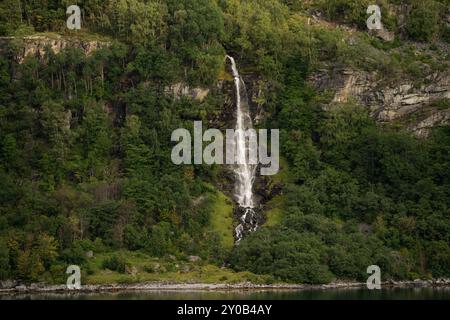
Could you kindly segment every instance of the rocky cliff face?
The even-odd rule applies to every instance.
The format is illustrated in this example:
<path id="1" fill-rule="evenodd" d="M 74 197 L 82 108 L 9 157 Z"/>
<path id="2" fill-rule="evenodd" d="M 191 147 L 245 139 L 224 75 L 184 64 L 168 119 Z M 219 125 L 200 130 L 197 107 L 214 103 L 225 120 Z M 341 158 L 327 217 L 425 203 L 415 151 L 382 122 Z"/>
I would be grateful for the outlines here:
<path id="1" fill-rule="evenodd" d="M 427 137 L 430 128 L 438 125 L 450 123 L 450 105 L 445 107 L 446 99 L 450 99 L 450 70 L 432 73 L 423 79 L 404 79 L 394 82 L 380 77 L 377 73 L 340 67 L 331 65 L 317 71 L 310 76 L 309 81 L 316 89 L 323 91 L 331 91 L 334 95 L 331 104 L 324 107 L 331 108 L 334 103 L 343 103 L 353 100 L 368 108 L 373 116 L 380 122 L 402 121 L 410 131 L 420 137 Z M 0 39 L 0 50 L 6 50 L 14 40 L 18 48 L 15 58 L 20 64 L 27 56 L 43 57 L 45 50 L 48 46 L 56 53 L 68 47 L 81 48 L 87 56 L 97 49 L 110 45 L 109 43 L 96 40 L 83 40 L 75 38 L 68 38 L 58 35 L 45 36 L 41 35 L 19 38 L 4 37 Z M 246 85 L 253 118 L 256 124 L 266 117 L 264 109 L 265 97 L 270 90 L 267 83 L 255 75 L 243 75 Z M 186 96 L 199 101 L 203 101 L 211 91 L 217 89 L 225 93 L 225 97 L 232 94 L 232 88 L 228 88 L 226 80 L 218 81 L 217 88 L 194 88 L 182 83 L 176 83 L 165 88 L 166 93 L 176 99 Z M 229 100 L 224 106 L 225 119 L 232 120 L 234 109 Z M 433 106 L 437 101 L 441 101 L 439 107 Z"/>
<path id="2" fill-rule="evenodd" d="M 186 84 L 187 83 L 179 82 L 166 87 L 165 88 L 165 93 L 170 96 L 174 99 L 177 100 L 181 98 L 182 97 L 189 97 L 193 99 L 201 102 L 202 101 L 206 98 L 210 91 L 210 89 L 208 88 L 193 88 Z"/>
<path id="3" fill-rule="evenodd" d="M 390 76 L 387 72 L 381 73 L 352 69 L 330 61 L 325 61 L 322 68 L 313 73 L 309 78 L 310 85 L 319 90 L 331 92 L 333 96 L 331 103 L 323 108 L 328 109 L 339 103 L 344 103 L 352 100 L 369 109 L 373 117 L 381 122 L 399 122 L 418 137 L 427 137 L 431 127 L 450 123 L 450 66 L 448 59 L 449 45 L 442 43 L 432 45 L 439 47 L 439 54 L 430 49 L 429 44 L 419 43 L 412 43 L 405 40 L 402 47 L 398 47 L 391 51 L 381 51 L 380 54 L 387 54 L 386 59 L 390 59 L 391 54 L 402 53 L 403 49 L 413 51 L 417 59 L 415 61 L 427 76 L 414 78 L 406 75 L 398 80 L 398 75 Z M 396 17 L 399 30 L 397 35 L 385 29 L 368 31 L 368 34 L 380 38 L 385 43 L 394 41 L 395 37 L 400 36 L 406 25 L 408 16 L 412 8 L 411 4 L 390 4 L 388 8 L 389 14 Z M 316 24 L 327 26 L 327 22 L 319 16 L 314 20 Z M 444 23 L 450 26 L 450 7 L 445 14 Z M 418 62 L 423 58 L 435 61 L 435 66 L 431 67 L 430 64 Z"/>
<path id="4" fill-rule="evenodd" d="M 381 122 L 410 119 L 417 118 L 412 123 L 407 123 L 407 128 L 420 137 L 426 137 L 430 128 L 437 125 L 450 123 L 450 105 L 446 106 L 433 107 L 434 103 L 440 101 L 445 103 L 446 99 L 450 99 L 450 71 L 433 73 L 425 78 L 413 81 L 407 79 L 392 83 L 380 78 L 377 74 L 364 71 L 359 71 L 343 68 L 332 68 L 330 69 L 322 69 L 313 74 L 309 79 L 310 83 L 318 90 L 330 90 L 334 95 L 332 102 L 327 108 L 336 103 L 343 103 L 353 100 L 368 108 L 374 117 Z"/>
<path id="5" fill-rule="evenodd" d="M 22 63 L 26 56 L 31 56 L 42 57 L 45 53 L 45 49 L 48 47 L 52 49 L 54 53 L 58 53 L 65 48 L 73 47 L 82 49 L 86 55 L 90 55 L 94 51 L 102 47 L 108 46 L 110 43 L 96 40 L 84 40 L 73 38 L 65 37 L 58 35 L 46 36 L 37 35 L 33 36 L 28 36 L 19 38 L 11 37 L 0 37 L 0 50 L 4 50 L 12 44 L 16 46 L 18 50 L 15 55 L 15 58 L 18 63 Z"/>

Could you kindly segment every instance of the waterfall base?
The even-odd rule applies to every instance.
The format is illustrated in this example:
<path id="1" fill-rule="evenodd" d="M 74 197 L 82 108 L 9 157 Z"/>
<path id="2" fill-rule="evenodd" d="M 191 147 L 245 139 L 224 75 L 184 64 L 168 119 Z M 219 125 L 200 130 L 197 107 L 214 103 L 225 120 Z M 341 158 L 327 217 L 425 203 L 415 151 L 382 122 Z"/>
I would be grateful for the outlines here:
<path id="1" fill-rule="evenodd" d="M 239 243 L 242 238 L 246 235 L 256 230 L 263 221 L 261 216 L 258 211 L 259 209 L 252 208 L 246 207 L 248 208 L 237 206 L 234 210 L 234 215 L 239 223 L 235 229 L 236 243 Z"/>

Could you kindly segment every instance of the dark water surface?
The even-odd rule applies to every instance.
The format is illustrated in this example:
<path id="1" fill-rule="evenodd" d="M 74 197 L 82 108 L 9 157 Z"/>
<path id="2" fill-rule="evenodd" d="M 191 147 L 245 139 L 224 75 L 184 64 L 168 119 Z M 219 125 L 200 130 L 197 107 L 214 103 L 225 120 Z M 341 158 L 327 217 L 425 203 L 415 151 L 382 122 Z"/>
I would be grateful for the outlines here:
<path id="1" fill-rule="evenodd" d="M 404 299 L 427 300 L 431 299 L 436 300 L 450 300 L 450 287 L 442 287 L 438 288 L 389 288 L 378 290 L 370 290 L 363 288 L 327 289 L 301 290 L 242 290 L 220 291 L 200 291 L 178 290 L 133 291 L 125 292 L 93 293 L 47 293 L 25 294 L 0 294 L 0 300 L 19 299 L 46 300 L 50 299 L 65 300 L 71 299 L 80 300 L 178 300 L 189 299 L 212 300 L 216 299 L 225 300 L 265 299 L 278 300 L 359 300 L 384 299 L 389 300 Z"/>

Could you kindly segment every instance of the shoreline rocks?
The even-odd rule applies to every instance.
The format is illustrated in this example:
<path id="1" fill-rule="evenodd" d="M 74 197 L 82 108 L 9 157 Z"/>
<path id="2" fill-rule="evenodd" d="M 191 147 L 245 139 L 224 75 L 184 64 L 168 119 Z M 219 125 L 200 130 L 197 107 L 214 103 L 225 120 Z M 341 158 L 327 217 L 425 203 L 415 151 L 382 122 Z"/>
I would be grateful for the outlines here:
<path id="1" fill-rule="evenodd" d="M 180 291 L 187 290 L 191 291 L 238 290 L 319 290 L 335 289 L 360 288 L 367 286 L 361 282 L 346 282 L 342 281 L 325 284 L 312 285 L 306 284 L 255 284 L 248 282 L 233 284 L 217 283 L 219 284 L 193 283 L 180 283 L 164 281 L 156 282 L 147 282 L 131 284 L 82 285 L 81 290 L 69 290 L 66 285 L 51 285 L 35 283 L 27 285 L 19 284 L 14 281 L 9 280 L 0 282 L 0 294 L 17 293 L 59 293 L 75 292 L 82 293 L 105 292 L 132 291 L 156 291 L 160 290 L 173 291 Z M 389 280 L 382 283 L 382 287 L 393 288 L 441 287 L 450 287 L 450 279 L 438 278 L 439 279 L 425 280 L 418 279 L 411 281 L 399 281 Z"/>

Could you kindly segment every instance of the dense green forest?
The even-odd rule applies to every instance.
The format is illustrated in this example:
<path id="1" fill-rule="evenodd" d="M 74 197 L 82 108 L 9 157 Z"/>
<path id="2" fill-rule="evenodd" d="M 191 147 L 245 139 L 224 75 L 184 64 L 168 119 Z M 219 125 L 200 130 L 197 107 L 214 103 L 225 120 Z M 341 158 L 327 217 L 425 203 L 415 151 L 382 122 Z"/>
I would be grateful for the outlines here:
<path id="1" fill-rule="evenodd" d="M 104 258 L 98 268 L 125 274 L 137 252 L 143 260 L 168 261 L 163 268 L 146 265 L 143 272 L 160 274 L 177 268 L 172 260 L 184 262 L 191 255 L 200 256 L 203 267 L 225 265 L 234 270 L 265 276 L 265 281 L 324 283 L 338 279 L 365 280 L 367 265 L 380 265 L 383 279 L 404 279 L 450 277 L 450 126 L 437 127 L 427 140 L 417 139 L 396 124 L 377 124 L 365 107 L 349 101 L 325 111 L 322 106 L 330 102 L 330 93 L 313 90 L 306 80 L 312 71 L 331 61 L 349 67 L 376 70 L 391 77 L 422 78 L 426 75 L 414 63 L 418 58 L 405 48 L 413 43 L 431 46 L 450 43 L 450 28 L 444 19 L 450 7 L 449 0 L 403 1 L 412 8 L 402 26 L 387 10 L 389 4 L 398 4 L 402 1 L 375 0 L 382 8 L 384 26 L 397 34 L 394 43 L 385 43 L 365 32 L 366 8 L 373 1 L 341 0 L 106 0 L 67 1 L 47 0 L 4 0 L 0 5 L 0 36 L 9 37 L 2 45 L 0 60 L 0 279 L 20 279 L 26 281 L 64 282 L 66 266 L 77 263 L 87 275 L 95 273 L 85 252 Z M 282 171 L 271 180 L 282 185 L 282 192 L 275 198 L 277 218 L 233 246 L 214 225 L 222 226 L 213 216 L 232 206 L 219 190 L 224 180 L 222 169 L 216 166 L 175 166 L 170 159 L 172 130 L 191 127 L 194 120 L 212 121 L 220 114 L 224 93 L 213 89 L 203 102 L 188 98 L 172 99 L 164 88 L 179 81 L 194 86 L 214 88 L 219 80 L 229 81 L 224 58 L 227 53 L 234 56 L 244 74 L 251 74 L 265 84 L 264 107 L 268 113 L 260 127 L 281 129 Z M 57 54 L 47 47 L 44 55 L 17 59 L 23 49 L 22 37 L 35 34 L 83 39 L 108 43 L 87 56 L 81 48 L 69 46 Z M 76 3 L 82 10 L 82 31 L 66 29 L 66 7 Z M 356 29 L 351 46 L 344 28 L 308 24 L 310 10 L 322 11 L 323 21 Z M 442 61 L 429 62 L 432 68 L 442 68 Z"/>

